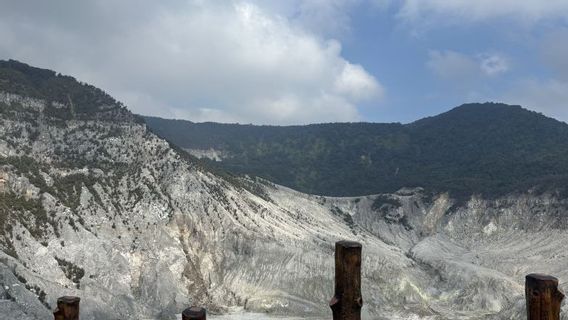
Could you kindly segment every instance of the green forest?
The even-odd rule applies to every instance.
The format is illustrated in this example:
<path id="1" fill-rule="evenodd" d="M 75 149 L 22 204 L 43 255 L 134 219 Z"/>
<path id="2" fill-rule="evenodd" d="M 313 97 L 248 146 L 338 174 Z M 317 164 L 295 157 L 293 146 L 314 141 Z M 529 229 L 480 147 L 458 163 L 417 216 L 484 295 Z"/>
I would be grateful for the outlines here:
<path id="1" fill-rule="evenodd" d="M 209 149 L 222 150 L 227 156 L 220 162 L 207 160 L 210 164 L 234 173 L 253 175 L 308 193 L 333 196 L 350 196 L 394 192 L 404 187 L 422 187 L 431 192 L 449 192 L 456 197 L 478 194 L 488 198 L 516 192 L 565 191 L 568 180 L 568 124 L 516 106 L 494 103 L 462 105 L 442 114 L 408 124 L 352 123 L 335 123 L 300 126 L 263 126 L 210 123 L 195 123 L 188 121 L 145 117 L 146 123 L 154 132 L 184 149 Z"/>

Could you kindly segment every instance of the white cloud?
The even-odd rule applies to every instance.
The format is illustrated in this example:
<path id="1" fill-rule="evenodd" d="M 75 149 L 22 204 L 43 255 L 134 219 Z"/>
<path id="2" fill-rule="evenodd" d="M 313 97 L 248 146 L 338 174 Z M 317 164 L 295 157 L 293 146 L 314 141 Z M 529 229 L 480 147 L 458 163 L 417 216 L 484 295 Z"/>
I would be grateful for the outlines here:
<path id="1" fill-rule="evenodd" d="M 545 19 L 568 19 L 568 1 L 564 0 L 497 0 L 404 0 L 399 11 L 399 16 L 405 20 L 414 21 L 425 21 L 437 23 L 456 23 L 473 22 L 496 18 L 501 18 L 505 17 L 519 20 L 523 22 L 532 23 Z"/>
<path id="2" fill-rule="evenodd" d="M 133 111 L 169 117 L 182 117 L 198 121 L 230 121 L 285 124 L 330 121 L 354 121 L 360 119 L 356 104 L 364 99 L 379 98 L 384 94 L 381 84 L 360 66 L 349 62 L 341 56 L 341 46 L 337 41 L 322 39 L 303 26 L 292 23 L 287 14 L 279 14 L 275 9 L 244 1 L 175 1 L 164 4 L 152 1 L 126 1 L 111 5 L 103 0 L 69 4 L 65 1 L 55 1 L 45 4 L 23 0 L 15 2 L 3 1 L 0 16 L 0 57 L 16 59 L 72 75 L 101 87 L 125 102 Z"/>
<path id="3" fill-rule="evenodd" d="M 369 74 L 359 65 L 355 65 L 347 63 L 341 67 L 340 74 L 335 78 L 334 91 L 351 98 L 352 100 L 357 101 L 369 99 L 374 95 L 383 95 L 383 90 L 381 86 L 376 86 L 373 77 Z"/>
<path id="4" fill-rule="evenodd" d="M 485 74 L 489 76 L 493 76 L 501 74 L 507 72 L 509 69 L 509 64 L 507 60 L 503 56 L 496 54 L 487 55 L 489 54 L 483 54 L 479 56 L 481 69 Z"/>

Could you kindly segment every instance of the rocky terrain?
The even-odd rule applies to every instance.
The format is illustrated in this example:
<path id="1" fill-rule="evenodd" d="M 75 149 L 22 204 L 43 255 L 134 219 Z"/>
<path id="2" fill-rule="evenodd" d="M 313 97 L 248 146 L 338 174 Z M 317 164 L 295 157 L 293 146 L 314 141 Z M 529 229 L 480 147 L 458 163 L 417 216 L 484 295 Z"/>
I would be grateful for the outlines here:
<path id="1" fill-rule="evenodd" d="M 54 101 L 32 90 L 8 92 L 0 93 L 0 313 L 10 319 L 49 319 L 57 297 L 64 295 L 81 296 L 81 319 L 173 319 L 184 308 L 193 304 L 207 307 L 210 313 L 223 314 L 237 309 L 274 316 L 329 318 L 327 303 L 333 291 L 333 245 L 336 240 L 347 239 L 363 242 L 363 319 L 524 319 L 524 275 L 541 271 L 568 280 L 567 200 L 552 192 L 513 194 L 489 201 L 475 196 L 459 203 L 443 193 L 433 195 L 419 188 L 401 189 L 397 193 L 345 198 L 324 197 L 300 193 L 263 180 L 215 172 L 150 132 L 144 123 L 117 102 L 105 98 L 90 100 L 94 106 L 85 112 L 73 93 Z M 54 73 L 26 85 L 43 90 L 46 81 L 59 81 Z M 88 94 L 105 96 L 92 87 L 80 85 Z"/>

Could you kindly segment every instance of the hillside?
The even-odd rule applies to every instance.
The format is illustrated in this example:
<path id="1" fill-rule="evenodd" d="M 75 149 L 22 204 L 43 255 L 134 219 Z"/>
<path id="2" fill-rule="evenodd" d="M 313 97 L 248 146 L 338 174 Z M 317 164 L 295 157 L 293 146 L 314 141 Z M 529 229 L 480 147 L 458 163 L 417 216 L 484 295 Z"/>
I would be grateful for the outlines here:
<path id="1" fill-rule="evenodd" d="M 432 193 L 449 192 L 456 197 L 467 197 L 473 194 L 481 194 L 485 197 L 493 198 L 513 192 L 542 191 L 563 191 L 568 181 L 568 125 L 520 107 L 493 103 L 463 105 L 437 116 L 423 119 L 410 124 L 341 123 L 286 127 L 207 123 L 194 123 L 187 121 L 145 117 L 146 122 L 153 131 L 177 145 L 199 156 L 213 153 L 217 161 L 210 162 L 232 172 L 259 176 L 307 193 L 335 196 L 350 196 L 394 192 L 403 187 L 422 187 Z"/>
<path id="2" fill-rule="evenodd" d="M 47 319 L 59 295 L 76 295 L 81 297 L 81 319 L 170 319 L 189 305 L 204 305 L 211 312 L 225 312 L 230 307 L 246 305 L 249 311 L 284 312 L 282 306 L 295 306 L 305 314 L 325 314 L 327 307 L 313 302 L 331 295 L 331 249 L 336 238 L 354 237 L 355 226 L 314 200 L 303 200 L 310 212 L 289 199 L 296 197 L 294 193 L 251 180 L 210 171 L 150 132 L 142 122 L 119 103 L 98 89 L 52 71 L 35 68 L 15 61 L 0 62 L 0 244 L 0 313 L 12 319 Z M 394 252 L 376 239 L 369 243 L 369 252 Z M 295 265 L 295 272 L 286 271 L 288 262 Z M 309 270 L 320 269 L 316 275 Z"/>
<path id="3" fill-rule="evenodd" d="M 0 75 L 4 87 L 0 93 L 0 315 L 8 319 L 30 320 L 49 319 L 58 296 L 71 295 L 81 296 L 81 320 L 171 319 L 188 305 L 204 305 L 211 315 L 237 310 L 262 314 L 259 318 L 284 315 L 300 318 L 330 319 L 328 303 L 333 291 L 333 242 L 346 238 L 363 243 L 362 287 L 364 303 L 362 319 L 524 319 L 524 274 L 537 271 L 568 279 L 566 247 L 568 243 L 568 200 L 552 193 L 511 195 L 493 200 L 474 197 L 461 204 L 446 194 L 427 194 L 421 189 L 404 188 L 395 193 L 346 198 L 323 197 L 301 193 L 269 182 L 214 172 L 154 134 L 117 101 L 107 100 L 105 92 L 59 75 L 12 61 L 0 66 Z M 77 90 L 63 96 L 49 94 L 61 84 L 60 79 Z M 32 81 L 38 73 L 47 75 L 42 80 Z"/>

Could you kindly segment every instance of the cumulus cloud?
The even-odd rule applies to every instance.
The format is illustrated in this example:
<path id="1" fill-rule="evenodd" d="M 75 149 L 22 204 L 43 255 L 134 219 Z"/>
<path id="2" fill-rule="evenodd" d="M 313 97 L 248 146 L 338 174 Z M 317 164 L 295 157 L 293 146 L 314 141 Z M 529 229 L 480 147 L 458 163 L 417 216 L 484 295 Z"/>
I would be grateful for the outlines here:
<path id="1" fill-rule="evenodd" d="M 538 22 L 544 19 L 568 19 L 568 1 L 562 0 L 525 0 L 521 1 L 515 0 L 501 0 L 497 1 L 493 0 L 454 0 L 450 1 L 446 0 L 403 0 L 399 12 L 399 16 L 404 19 L 410 21 L 427 21 L 439 23 L 452 23 L 475 22 L 488 19 L 508 17 L 530 23 Z"/>
<path id="2" fill-rule="evenodd" d="M 347 61 L 341 54 L 341 46 L 338 41 L 317 35 L 301 24 L 294 24 L 288 14 L 278 14 L 279 8 L 262 6 L 249 1 L 173 1 L 165 3 L 152 1 L 123 1 L 112 4 L 106 1 L 71 2 L 65 1 L 35 2 L 25 1 L 3 1 L 0 16 L 0 57 L 16 59 L 70 74 L 101 87 L 125 102 L 134 112 L 201 121 L 245 122 L 283 124 L 333 121 L 355 121 L 361 119 L 356 104 L 366 99 L 378 99 L 384 94 L 381 84 L 361 66 Z"/>

